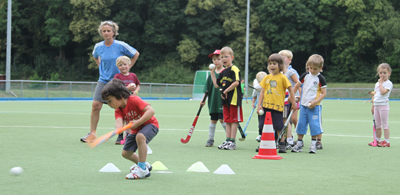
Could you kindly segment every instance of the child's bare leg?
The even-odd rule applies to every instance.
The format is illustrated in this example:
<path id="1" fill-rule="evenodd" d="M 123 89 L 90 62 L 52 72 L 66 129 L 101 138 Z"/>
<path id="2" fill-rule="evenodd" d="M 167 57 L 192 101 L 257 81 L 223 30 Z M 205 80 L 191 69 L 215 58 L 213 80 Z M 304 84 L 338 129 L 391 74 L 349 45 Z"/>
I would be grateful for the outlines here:
<path id="1" fill-rule="evenodd" d="M 382 130 L 383 129 L 380 128 L 376 129 L 376 138 L 382 139 L 381 138 L 382 134 Z M 379 139 L 378 141 L 380 141 Z"/>
<path id="2" fill-rule="evenodd" d="M 135 163 L 136 165 L 138 162 L 139 158 L 137 154 L 132 151 L 127 151 L 123 150 L 122 152 L 122 156 L 126 159 L 127 159 Z"/>
<path id="3" fill-rule="evenodd" d="M 385 140 L 388 140 L 390 136 L 390 134 L 389 127 L 388 129 L 384 129 L 384 136 Z"/>
<path id="4" fill-rule="evenodd" d="M 298 110 L 294 110 L 292 115 L 291 118 L 291 122 L 294 126 L 294 129 L 296 129 L 298 120 L 297 116 L 298 114 Z"/>
<path id="5" fill-rule="evenodd" d="M 231 134 L 231 130 L 232 126 L 231 128 L 231 123 L 226 123 L 226 138 L 230 138 Z"/>
<path id="6" fill-rule="evenodd" d="M 231 123 L 231 128 L 230 132 L 231 130 L 230 137 L 230 138 L 235 139 L 236 137 L 238 127 L 238 123 Z"/>
<path id="7" fill-rule="evenodd" d="M 142 133 L 138 133 L 136 136 L 136 140 L 138 147 L 138 151 L 139 155 L 138 162 L 146 162 L 147 153 L 147 149 L 146 138 Z"/>

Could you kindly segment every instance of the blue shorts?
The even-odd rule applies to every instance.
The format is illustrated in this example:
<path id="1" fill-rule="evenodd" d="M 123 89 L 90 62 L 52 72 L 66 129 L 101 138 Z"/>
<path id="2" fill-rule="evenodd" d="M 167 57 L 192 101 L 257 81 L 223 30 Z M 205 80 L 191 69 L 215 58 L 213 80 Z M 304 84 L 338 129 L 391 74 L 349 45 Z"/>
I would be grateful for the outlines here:
<path id="1" fill-rule="evenodd" d="M 152 124 L 147 124 L 137 133 L 139 133 L 143 134 L 146 138 L 146 144 L 150 142 L 157 134 L 159 130 L 157 127 Z M 138 146 L 136 140 L 136 135 L 138 134 L 128 134 L 127 138 L 126 136 L 126 141 L 124 145 L 123 150 L 127 151 L 131 151 L 136 152 L 136 151 L 138 148 Z"/>
<path id="2" fill-rule="evenodd" d="M 322 126 L 322 119 L 321 115 L 322 107 L 321 105 L 318 105 L 311 109 L 305 106 L 301 105 L 300 106 L 300 110 L 299 119 L 297 124 L 296 133 L 301 135 L 305 135 L 306 134 L 308 129 L 308 124 L 310 127 L 310 132 L 311 136 L 315 136 L 320 134 L 324 132 Z"/>

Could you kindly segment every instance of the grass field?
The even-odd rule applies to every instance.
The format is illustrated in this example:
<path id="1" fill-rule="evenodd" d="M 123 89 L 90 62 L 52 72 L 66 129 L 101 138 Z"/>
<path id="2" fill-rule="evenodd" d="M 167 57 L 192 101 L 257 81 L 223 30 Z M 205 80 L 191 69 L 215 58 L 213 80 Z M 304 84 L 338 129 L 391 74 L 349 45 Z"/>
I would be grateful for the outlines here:
<path id="1" fill-rule="evenodd" d="M 0 178 L 1 194 L 397 194 L 400 190 L 400 175 L 398 171 L 400 128 L 400 101 L 390 101 L 391 148 L 370 147 L 366 144 L 372 141 L 372 127 L 371 104 L 361 101 L 323 100 L 323 149 L 316 154 L 309 154 L 310 137 L 305 135 L 305 150 L 301 153 L 292 153 L 280 154 L 283 160 L 265 160 L 251 159 L 257 153 L 253 150 L 260 144 L 254 140 L 257 135 L 257 120 L 254 114 L 247 131 L 248 137 L 244 142 L 237 142 L 238 149 L 234 151 L 220 151 L 216 146 L 209 148 L 204 147 L 208 136 L 209 117 L 207 108 L 203 109 L 192 138 L 187 144 L 182 144 L 179 140 L 186 137 L 199 105 L 199 101 L 149 101 L 155 109 L 160 125 L 160 132 L 149 145 L 153 152 L 147 159 L 152 165 L 155 161 L 161 161 L 173 173 L 158 173 L 154 170 L 149 178 L 141 180 L 126 180 L 127 169 L 133 164 L 121 157 L 122 146 L 113 145 L 115 138 L 94 149 L 90 149 L 78 140 L 88 132 L 91 106 L 91 101 L 68 101 L 0 102 Z M 98 134 L 103 134 L 112 130 L 114 125 L 113 110 L 104 105 L 99 123 Z M 200 173 L 187 172 L 188 168 L 198 161 L 202 161 L 211 173 Z M 212 173 L 223 164 L 228 164 L 236 175 L 218 175 Z M 117 173 L 103 173 L 98 171 L 108 163 L 114 163 L 123 172 Z M 222 143 L 226 135 L 218 123 L 216 135 L 216 145 Z M 24 168 L 24 173 L 19 176 L 9 175 L 9 168 L 20 166 Z M 251 111 L 251 103 L 246 104 L 244 100 L 244 125 Z"/>

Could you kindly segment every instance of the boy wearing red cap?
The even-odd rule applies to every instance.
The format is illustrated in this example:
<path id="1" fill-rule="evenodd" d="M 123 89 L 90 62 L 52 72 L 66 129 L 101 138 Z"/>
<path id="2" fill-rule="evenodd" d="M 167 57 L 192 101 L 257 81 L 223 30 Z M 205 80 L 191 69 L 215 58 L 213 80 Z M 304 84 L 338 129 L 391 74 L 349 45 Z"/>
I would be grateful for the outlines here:
<path id="1" fill-rule="evenodd" d="M 207 140 L 206 147 L 212 147 L 214 143 L 214 139 L 216 124 L 219 120 L 224 129 L 226 129 L 226 124 L 223 120 L 223 114 L 222 101 L 221 94 L 218 89 L 219 87 L 216 82 L 216 79 L 224 68 L 223 69 L 222 62 L 220 56 L 220 50 L 216 50 L 212 53 L 207 56 L 212 59 L 212 61 L 216 68 L 210 69 L 210 74 L 214 76 L 209 76 L 203 90 L 204 93 L 208 92 L 207 99 L 208 97 L 208 105 L 211 122 L 209 126 L 209 139 Z M 202 107 L 206 102 L 201 102 Z"/>

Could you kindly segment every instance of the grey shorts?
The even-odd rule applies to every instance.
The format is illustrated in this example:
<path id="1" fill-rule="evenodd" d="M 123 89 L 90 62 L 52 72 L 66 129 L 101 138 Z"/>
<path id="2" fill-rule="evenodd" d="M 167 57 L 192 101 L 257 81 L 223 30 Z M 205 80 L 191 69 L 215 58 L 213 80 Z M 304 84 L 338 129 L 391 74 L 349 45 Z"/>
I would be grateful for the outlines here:
<path id="1" fill-rule="evenodd" d="M 159 129 L 155 126 L 152 124 L 147 124 L 137 133 L 139 133 L 143 134 L 146 138 L 146 142 L 147 144 L 156 136 L 159 131 Z M 136 151 L 138 148 L 136 140 L 136 135 L 138 134 L 129 134 L 126 138 L 125 144 L 124 145 L 123 150 L 127 151 L 131 151 L 136 152 Z"/>
<path id="2" fill-rule="evenodd" d="M 93 100 L 99 101 L 104 103 L 107 104 L 107 102 L 106 101 L 102 99 L 101 92 L 104 87 L 107 84 L 99 81 L 98 80 L 95 90 Z"/>

